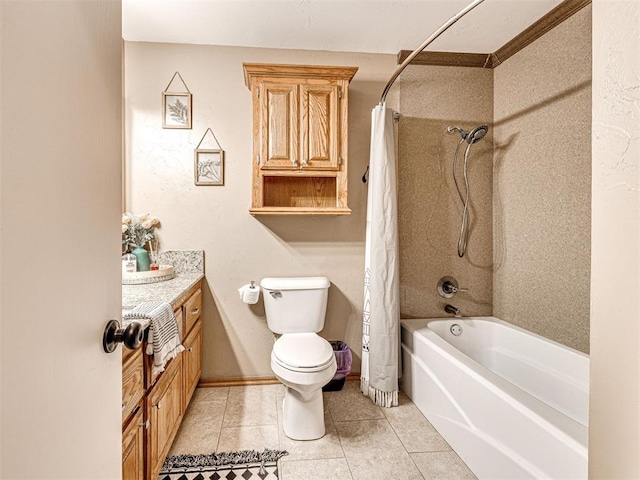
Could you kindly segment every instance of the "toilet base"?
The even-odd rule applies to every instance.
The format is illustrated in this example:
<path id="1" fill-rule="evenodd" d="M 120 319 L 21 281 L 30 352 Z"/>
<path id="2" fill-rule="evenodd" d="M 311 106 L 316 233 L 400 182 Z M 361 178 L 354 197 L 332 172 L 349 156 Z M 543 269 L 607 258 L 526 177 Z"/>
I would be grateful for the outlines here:
<path id="1" fill-rule="evenodd" d="M 315 440 L 323 437 L 325 433 L 324 412 L 322 390 L 319 388 L 313 392 L 303 394 L 287 386 L 283 403 L 283 429 L 285 434 L 290 438 L 294 440 Z"/>

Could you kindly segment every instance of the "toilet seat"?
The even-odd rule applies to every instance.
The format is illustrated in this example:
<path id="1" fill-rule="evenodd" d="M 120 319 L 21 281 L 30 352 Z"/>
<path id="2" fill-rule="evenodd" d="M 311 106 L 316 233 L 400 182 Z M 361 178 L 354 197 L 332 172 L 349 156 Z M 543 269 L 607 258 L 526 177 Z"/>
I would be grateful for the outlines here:
<path id="1" fill-rule="evenodd" d="M 272 359 L 284 369 L 300 372 L 317 372 L 328 368 L 332 363 L 334 359 L 334 354 L 330 343 L 326 340 L 314 333 L 293 333 L 283 335 L 274 343 L 272 354 Z"/>

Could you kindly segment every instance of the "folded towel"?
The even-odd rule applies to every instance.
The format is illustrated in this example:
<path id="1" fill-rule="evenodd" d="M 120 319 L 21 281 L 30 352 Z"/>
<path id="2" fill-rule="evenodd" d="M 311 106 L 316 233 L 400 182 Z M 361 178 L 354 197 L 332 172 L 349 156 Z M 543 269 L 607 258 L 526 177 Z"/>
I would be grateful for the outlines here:
<path id="1" fill-rule="evenodd" d="M 138 319 L 149 319 L 151 323 L 148 338 L 148 344 L 146 354 L 154 356 L 152 374 L 154 377 L 165 369 L 166 364 L 172 359 L 182 352 L 184 348 L 181 343 L 177 322 L 170 304 L 166 302 L 154 301 L 140 303 L 132 310 L 124 315 L 124 318 L 133 320 Z"/>

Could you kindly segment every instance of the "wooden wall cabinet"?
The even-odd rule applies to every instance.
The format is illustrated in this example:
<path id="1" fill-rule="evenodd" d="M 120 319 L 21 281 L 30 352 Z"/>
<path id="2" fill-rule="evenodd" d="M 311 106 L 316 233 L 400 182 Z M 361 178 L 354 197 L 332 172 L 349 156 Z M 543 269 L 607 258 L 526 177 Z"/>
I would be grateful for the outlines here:
<path id="1" fill-rule="evenodd" d="M 202 329 L 200 317 L 202 306 L 201 288 L 199 284 L 187 292 L 186 299 L 182 304 L 174 305 L 174 310 L 185 351 L 169 362 L 163 372 L 154 377 L 152 375 L 152 357 L 143 354 L 147 342 L 134 351 L 123 349 L 123 356 L 123 480 L 156 480 L 200 378 L 202 365 Z"/>
<path id="2" fill-rule="evenodd" d="M 347 182 L 348 150 L 348 86 L 358 67 L 305 66 L 243 63 L 245 83 L 252 93 L 253 107 L 253 177 L 251 214 L 311 214 L 338 215 L 351 213 L 347 204 L 348 190 Z"/>

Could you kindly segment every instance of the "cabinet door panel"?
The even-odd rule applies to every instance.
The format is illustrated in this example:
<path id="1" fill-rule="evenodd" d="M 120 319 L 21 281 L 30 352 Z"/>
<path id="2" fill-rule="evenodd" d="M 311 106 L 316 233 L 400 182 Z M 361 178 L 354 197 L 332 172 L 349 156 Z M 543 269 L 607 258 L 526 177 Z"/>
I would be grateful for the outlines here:
<path id="1" fill-rule="evenodd" d="M 184 343 L 185 350 L 183 353 L 183 384 L 184 392 L 183 403 L 185 410 L 200 379 L 202 363 L 202 322 L 197 322 L 189 336 Z"/>
<path id="2" fill-rule="evenodd" d="M 262 83 L 260 88 L 261 102 L 260 114 L 261 118 L 260 124 L 262 141 L 261 162 L 261 168 L 266 169 L 274 168 L 281 169 L 299 169 L 298 106 L 298 84 Z"/>
<path id="3" fill-rule="evenodd" d="M 123 480 L 144 480 L 144 461 L 143 438 L 143 424 L 142 426 L 143 414 L 142 405 L 139 405 L 137 413 L 132 418 L 123 433 L 122 458 L 122 476 Z"/>
<path id="4" fill-rule="evenodd" d="M 133 352 L 127 359 L 123 366 L 122 381 L 122 417 L 123 421 L 129 416 L 144 395 L 144 364 L 142 354 L 142 346 Z"/>
<path id="5" fill-rule="evenodd" d="M 328 169 L 337 170 L 339 166 L 339 138 L 338 85 L 302 85 L 301 89 L 302 121 L 302 134 L 303 152 L 302 167 L 312 169 Z"/>
<path id="6" fill-rule="evenodd" d="M 169 366 L 153 389 L 152 393 L 147 398 L 147 409 L 150 426 L 148 430 L 148 438 L 147 447 L 149 478 L 156 478 L 177 431 L 182 418 L 182 357 L 180 355 L 171 361 Z"/>

